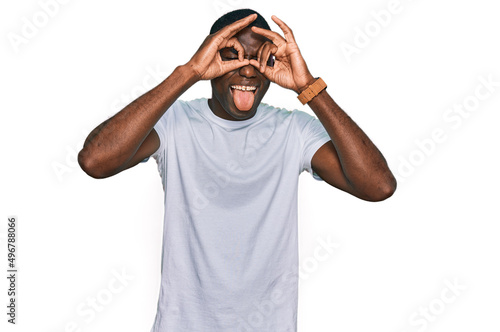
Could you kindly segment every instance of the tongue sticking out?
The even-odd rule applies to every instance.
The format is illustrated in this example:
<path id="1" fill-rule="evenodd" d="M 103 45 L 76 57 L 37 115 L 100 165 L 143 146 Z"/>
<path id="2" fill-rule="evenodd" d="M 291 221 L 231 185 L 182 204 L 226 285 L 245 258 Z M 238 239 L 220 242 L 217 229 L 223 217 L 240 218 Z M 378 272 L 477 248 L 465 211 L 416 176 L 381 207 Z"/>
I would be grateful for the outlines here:
<path id="1" fill-rule="evenodd" d="M 237 108 L 242 111 L 246 111 L 250 110 L 253 105 L 254 101 L 254 92 L 252 91 L 243 91 L 235 89 L 233 89 L 233 96 L 234 102 Z"/>

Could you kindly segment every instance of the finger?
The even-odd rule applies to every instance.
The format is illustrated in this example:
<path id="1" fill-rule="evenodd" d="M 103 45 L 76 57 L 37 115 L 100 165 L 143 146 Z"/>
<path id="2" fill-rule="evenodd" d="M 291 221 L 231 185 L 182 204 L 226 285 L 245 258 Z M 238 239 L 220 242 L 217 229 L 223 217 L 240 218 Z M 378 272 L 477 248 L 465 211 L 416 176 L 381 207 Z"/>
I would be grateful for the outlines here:
<path id="1" fill-rule="evenodd" d="M 238 57 L 239 61 L 243 61 L 244 57 L 244 49 L 240 42 L 236 38 L 232 37 L 234 38 L 229 39 L 225 45 L 224 47 L 221 43 L 219 50 L 220 49 L 230 47 L 234 48 L 238 53 Z"/>
<path id="2" fill-rule="evenodd" d="M 294 36 L 292 31 L 284 22 L 274 15 L 273 14 L 272 18 L 274 22 L 278 25 L 283 32 L 285 37 L 286 41 L 291 42 L 295 42 Z"/>
<path id="3" fill-rule="evenodd" d="M 260 53 L 259 56 L 258 60 L 260 63 L 260 71 L 263 72 L 266 68 L 269 58 L 271 55 L 276 53 L 278 49 L 276 45 L 270 43 L 266 43 L 262 48 Z"/>
<path id="4" fill-rule="evenodd" d="M 256 68 L 261 72 L 263 71 L 262 64 L 263 51 L 264 53 L 267 46 L 268 48 L 267 42 L 266 42 L 264 43 L 263 43 L 257 52 L 257 59 L 256 59 L 259 64 Z"/>
<path id="5" fill-rule="evenodd" d="M 255 26 L 251 27 L 252 31 L 265 37 L 271 40 L 274 44 L 278 46 L 278 47 L 286 43 L 286 41 L 282 36 L 277 33 L 276 32 L 261 28 Z"/>
<path id="6" fill-rule="evenodd" d="M 274 68 L 270 67 L 265 67 L 263 71 L 261 71 L 262 75 L 271 81 L 273 81 L 273 78 L 272 80 Z M 251 59 L 249 63 L 253 66 L 258 70 L 260 71 L 260 62 L 254 59 Z"/>
<path id="7" fill-rule="evenodd" d="M 250 64 L 250 60 L 246 59 L 242 60 L 244 61 L 231 61 L 221 62 L 222 64 L 222 68 L 223 74 L 222 72 L 221 76 L 229 72 L 240 68 L 246 66 Z"/>
<path id="8" fill-rule="evenodd" d="M 253 21 L 257 18 L 257 14 L 252 14 L 231 24 L 226 26 L 217 32 L 216 35 L 218 35 L 225 39 L 230 38 L 250 24 Z"/>

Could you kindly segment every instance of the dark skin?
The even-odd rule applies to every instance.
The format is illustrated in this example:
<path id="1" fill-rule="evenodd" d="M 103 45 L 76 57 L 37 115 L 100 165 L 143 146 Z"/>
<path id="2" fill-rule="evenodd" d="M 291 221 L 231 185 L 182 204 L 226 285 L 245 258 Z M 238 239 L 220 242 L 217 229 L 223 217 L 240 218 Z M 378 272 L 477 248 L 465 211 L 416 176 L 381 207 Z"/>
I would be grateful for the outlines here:
<path id="1" fill-rule="evenodd" d="M 135 165 L 156 151 L 159 146 L 159 139 L 153 127 L 164 113 L 187 89 L 200 80 L 212 80 L 212 97 L 209 101 L 209 105 L 214 114 L 224 119 L 237 121 L 252 118 L 271 82 L 299 94 L 315 81 L 300 52 L 291 29 L 274 15 L 273 20 L 283 32 L 284 36 L 275 32 L 255 27 L 247 28 L 248 24 L 257 18 L 255 14 L 236 22 L 207 37 L 190 61 L 184 65 L 177 67 L 171 75 L 159 85 L 134 101 L 110 119 L 104 122 L 91 132 L 78 156 L 79 163 L 84 171 L 96 178 L 111 176 Z M 311 161 L 313 170 L 327 183 L 364 200 L 371 201 L 381 201 L 391 196 L 396 188 L 396 181 L 383 156 L 370 139 L 336 103 L 324 89 L 308 103 L 332 139 L 317 150 Z M 254 105 L 248 110 L 239 110 L 234 104 L 231 93 L 230 85 L 256 86 Z M 274 66 L 268 65 L 269 56 L 275 56 Z M 235 59 L 230 53 L 237 54 Z"/>
<path id="2" fill-rule="evenodd" d="M 270 81 L 256 68 L 252 64 L 247 65 L 227 73 L 211 80 L 212 92 L 212 97 L 209 101 L 209 105 L 213 113 L 222 118 L 229 120 L 243 120 L 248 119 L 254 116 L 261 101 L 270 86 Z M 262 45 L 270 40 L 260 35 L 255 33 L 249 28 L 245 28 L 236 35 L 235 37 L 242 46 L 245 58 L 254 60 L 258 59 L 260 49 Z M 234 85 L 256 86 L 254 106 L 249 110 L 243 111 L 238 109 L 235 105 L 233 100 L 231 88 L 229 88 Z M 238 52 L 233 48 L 226 48 L 220 51 L 222 61 L 236 61 L 238 58 Z"/>

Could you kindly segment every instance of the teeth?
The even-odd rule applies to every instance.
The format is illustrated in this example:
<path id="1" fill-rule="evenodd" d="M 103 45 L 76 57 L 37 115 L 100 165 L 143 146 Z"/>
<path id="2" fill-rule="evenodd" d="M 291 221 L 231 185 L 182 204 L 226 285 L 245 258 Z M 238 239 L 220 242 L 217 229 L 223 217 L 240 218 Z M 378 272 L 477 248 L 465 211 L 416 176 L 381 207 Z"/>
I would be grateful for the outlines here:
<path id="1" fill-rule="evenodd" d="M 230 87 L 233 89 L 235 89 L 245 91 L 252 91 L 256 90 L 256 87 L 254 86 L 248 86 L 238 85 L 234 85 Z"/>

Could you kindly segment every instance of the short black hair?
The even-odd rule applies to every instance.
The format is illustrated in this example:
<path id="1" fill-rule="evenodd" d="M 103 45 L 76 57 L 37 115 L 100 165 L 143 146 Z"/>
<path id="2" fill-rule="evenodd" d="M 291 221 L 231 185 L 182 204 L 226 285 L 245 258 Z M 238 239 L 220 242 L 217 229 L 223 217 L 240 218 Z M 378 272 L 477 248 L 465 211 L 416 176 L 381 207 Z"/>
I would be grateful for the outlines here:
<path id="1" fill-rule="evenodd" d="M 239 9 L 227 13 L 222 16 L 216 21 L 215 21 L 210 30 L 210 35 L 217 32 L 226 26 L 231 24 L 252 14 L 257 14 L 257 18 L 247 26 L 249 27 L 256 26 L 264 29 L 271 30 L 266 20 L 257 12 L 253 10 L 249 9 Z"/>

